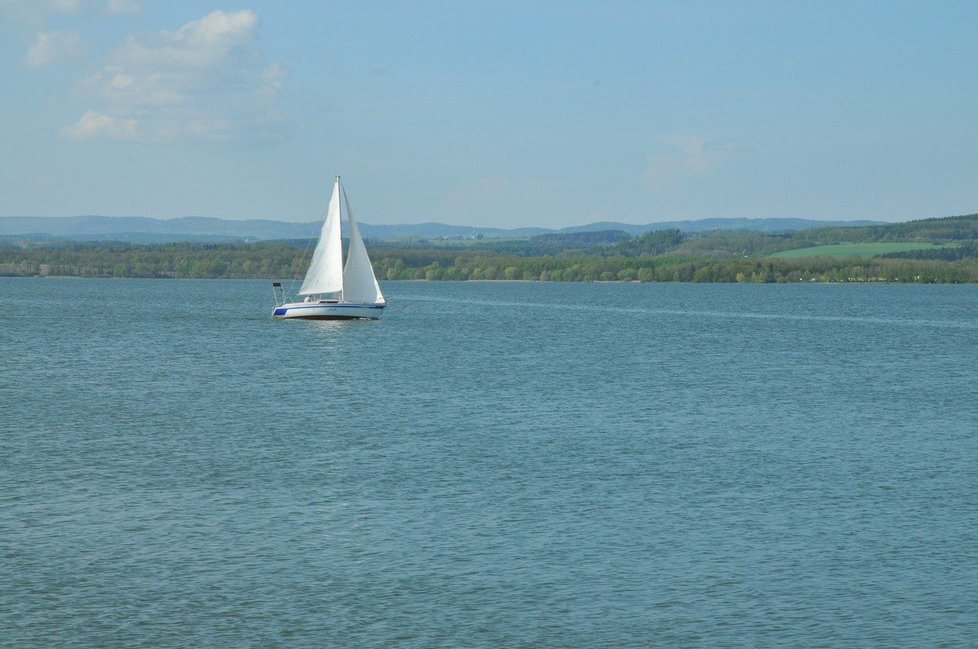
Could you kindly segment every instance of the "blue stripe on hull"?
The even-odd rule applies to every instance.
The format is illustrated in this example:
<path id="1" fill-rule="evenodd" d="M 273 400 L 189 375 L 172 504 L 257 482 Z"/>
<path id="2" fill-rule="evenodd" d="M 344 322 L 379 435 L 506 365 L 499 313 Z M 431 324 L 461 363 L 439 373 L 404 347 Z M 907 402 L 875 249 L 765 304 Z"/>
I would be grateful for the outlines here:
<path id="1" fill-rule="evenodd" d="M 304 315 L 302 316 L 293 316 L 289 319 L 321 320 L 345 320 L 368 319 L 372 319 L 376 320 L 380 317 L 360 316 L 328 315 Z"/>
<path id="2" fill-rule="evenodd" d="M 333 303 L 328 305 L 320 304 L 305 304 L 276 307 L 273 313 L 273 317 L 282 317 L 292 319 L 327 320 L 374 319 L 379 319 L 381 313 L 386 305 L 364 305 Z M 316 313 L 302 314 L 298 312 L 323 310 L 328 309 L 332 311 L 348 309 L 360 311 L 367 310 L 378 313 L 375 315 L 348 315 L 341 313 Z"/>

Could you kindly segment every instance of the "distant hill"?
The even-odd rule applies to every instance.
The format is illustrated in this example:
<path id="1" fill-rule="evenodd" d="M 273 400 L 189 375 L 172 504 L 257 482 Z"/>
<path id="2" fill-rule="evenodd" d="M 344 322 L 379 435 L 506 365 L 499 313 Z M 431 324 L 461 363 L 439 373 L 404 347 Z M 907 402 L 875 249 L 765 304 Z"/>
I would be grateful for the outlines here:
<path id="1" fill-rule="evenodd" d="M 491 228 L 452 225 L 437 223 L 408 224 L 396 225 L 373 225 L 365 223 L 359 223 L 361 234 L 366 238 L 381 240 L 416 239 L 436 239 L 440 238 L 455 239 L 470 239 L 478 238 L 501 239 L 526 238 L 541 234 L 556 232 L 552 229 L 531 227 L 511 229 Z"/>
<path id="2" fill-rule="evenodd" d="M 194 216 L 171 219 L 156 219 L 144 217 L 112 217 L 91 215 L 63 217 L 0 217 L 0 236 L 37 239 L 54 238 L 78 241 L 121 241 L 133 243 L 218 242 L 272 240 L 291 240 L 316 237 L 320 230 L 321 222 L 298 223 L 269 220 L 233 220 Z M 364 238 L 385 241 L 402 240 L 453 239 L 521 239 L 548 233 L 568 233 L 620 231 L 636 236 L 647 232 L 677 229 L 687 234 L 715 230 L 729 230 L 784 234 L 816 227 L 854 227 L 876 225 L 871 221 L 821 221 L 801 219 L 740 219 L 708 219 L 664 222 L 641 225 L 612 222 L 602 222 L 558 229 L 528 227 L 512 229 L 472 227 L 433 223 L 390 225 L 359 224 Z"/>
<path id="3" fill-rule="evenodd" d="M 799 233 L 795 238 L 819 244 L 828 244 L 844 242 L 876 242 L 921 241 L 938 242 L 948 240 L 957 241 L 978 239 L 978 214 L 922 219 L 898 223 L 891 223 L 862 227 L 840 229 L 836 227 L 826 226 L 815 228 Z"/>
<path id="4" fill-rule="evenodd" d="M 293 223 L 270 220 L 230 220 L 192 216 L 166 220 L 141 217 L 73 216 L 69 217 L 0 217 L 0 235 L 46 235 L 73 240 L 108 240 L 138 243 L 161 243 L 183 241 L 206 241 L 268 240 L 306 238 L 317 236 L 322 223 Z"/>
<path id="5" fill-rule="evenodd" d="M 602 222 L 579 226 L 563 228 L 561 232 L 575 232 L 613 230 L 624 231 L 636 236 L 652 231 L 677 230 L 687 234 L 711 231 L 746 231 L 770 234 L 785 234 L 820 227 L 857 227 L 877 225 L 883 222 L 864 220 L 842 221 L 825 221 L 795 218 L 708 218 L 696 220 L 669 221 L 640 225 L 612 222 Z"/>

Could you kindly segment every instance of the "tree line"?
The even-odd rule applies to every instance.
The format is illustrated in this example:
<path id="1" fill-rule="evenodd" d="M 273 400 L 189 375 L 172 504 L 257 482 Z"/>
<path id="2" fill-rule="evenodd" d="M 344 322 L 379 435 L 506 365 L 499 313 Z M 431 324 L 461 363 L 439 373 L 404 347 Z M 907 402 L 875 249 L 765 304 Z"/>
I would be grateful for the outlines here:
<path id="1" fill-rule="evenodd" d="M 978 283 L 978 250 L 973 242 L 962 245 L 967 251 L 953 259 L 909 255 L 867 259 L 784 259 L 743 256 L 656 254 L 657 247 L 668 247 L 675 233 L 639 240 L 627 254 L 524 256 L 479 250 L 447 250 L 435 248 L 379 248 L 370 250 L 379 280 L 471 281 L 476 280 L 694 282 L 899 282 Z M 153 245 L 117 243 L 73 243 L 24 247 L 0 243 L 0 276 L 73 276 L 92 277 L 286 279 L 303 277 L 312 249 L 272 242 L 244 244 L 200 244 L 184 243 Z M 647 245 L 648 252 L 638 250 Z"/>

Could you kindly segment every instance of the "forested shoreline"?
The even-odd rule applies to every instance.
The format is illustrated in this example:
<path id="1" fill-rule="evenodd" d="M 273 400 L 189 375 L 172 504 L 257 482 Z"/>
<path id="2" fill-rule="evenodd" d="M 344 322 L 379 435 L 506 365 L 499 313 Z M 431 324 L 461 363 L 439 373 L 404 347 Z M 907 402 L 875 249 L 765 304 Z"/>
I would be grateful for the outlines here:
<path id="1" fill-rule="evenodd" d="M 781 234 L 724 231 L 688 235 L 674 229 L 649 232 L 633 237 L 621 231 L 546 234 L 522 239 L 473 241 L 454 240 L 376 241 L 367 242 L 377 277 L 381 280 L 474 281 L 478 280 L 672 282 L 863 282 L 978 283 L 978 214 L 863 227 L 826 227 Z M 309 262 L 312 240 L 243 243 L 179 243 L 157 244 L 18 240 L 0 239 L 0 276 L 66 276 L 120 278 L 186 278 L 275 279 L 302 278 Z M 859 249 L 862 255 L 843 257 L 837 251 Z"/>
<path id="2" fill-rule="evenodd" d="M 380 248 L 373 251 L 375 272 L 380 280 L 472 281 L 477 280 L 504 280 L 580 282 L 609 281 L 668 282 L 873 282 L 978 283 L 978 259 L 972 256 L 950 260 L 919 258 L 837 258 L 823 257 L 797 259 L 763 258 L 731 258 L 658 255 L 615 256 L 518 256 L 479 251 Z M 308 263 L 309 251 L 275 242 L 247 244 L 167 244 L 163 245 L 83 244 L 29 247 L 0 246 L 0 276 L 65 276 L 115 278 L 301 279 Z"/>

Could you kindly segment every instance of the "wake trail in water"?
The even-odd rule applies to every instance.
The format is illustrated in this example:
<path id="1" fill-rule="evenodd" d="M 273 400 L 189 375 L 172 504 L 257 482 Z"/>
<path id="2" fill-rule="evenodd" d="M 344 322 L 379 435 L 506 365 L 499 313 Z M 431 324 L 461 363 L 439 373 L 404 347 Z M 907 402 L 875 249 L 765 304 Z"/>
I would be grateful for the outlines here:
<path id="1" fill-rule="evenodd" d="M 680 316 L 731 319 L 830 322 L 872 324 L 905 327 L 923 327 L 945 329 L 978 330 L 978 322 L 968 321 L 941 321 L 916 319 L 884 318 L 868 316 L 832 316 L 721 311 L 674 309 L 660 309 L 645 307 L 601 305 L 500 301 L 457 299 L 426 296 L 413 298 L 418 301 L 437 302 L 488 306 L 538 308 L 609 313 L 636 314 L 658 316 Z"/>

